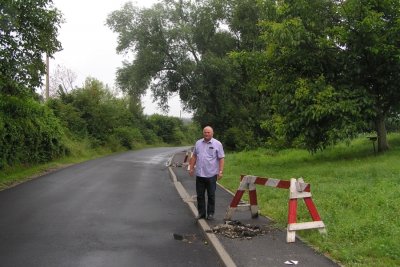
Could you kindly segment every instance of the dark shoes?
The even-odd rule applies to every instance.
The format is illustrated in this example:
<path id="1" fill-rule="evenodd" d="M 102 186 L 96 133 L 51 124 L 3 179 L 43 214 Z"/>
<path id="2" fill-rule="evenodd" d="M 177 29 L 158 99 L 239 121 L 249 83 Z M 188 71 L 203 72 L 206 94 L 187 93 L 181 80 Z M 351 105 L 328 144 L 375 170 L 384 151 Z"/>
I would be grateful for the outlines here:
<path id="1" fill-rule="evenodd" d="M 204 219 L 207 217 L 204 215 L 198 215 L 197 217 L 196 215 L 196 220 Z"/>
<path id="2" fill-rule="evenodd" d="M 213 214 L 209 214 L 207 217 L 204 215 L 200 215 L 196 216 L 196 220 L 205 219 L 210 220 L 214 220 L 214 216 Z"/>

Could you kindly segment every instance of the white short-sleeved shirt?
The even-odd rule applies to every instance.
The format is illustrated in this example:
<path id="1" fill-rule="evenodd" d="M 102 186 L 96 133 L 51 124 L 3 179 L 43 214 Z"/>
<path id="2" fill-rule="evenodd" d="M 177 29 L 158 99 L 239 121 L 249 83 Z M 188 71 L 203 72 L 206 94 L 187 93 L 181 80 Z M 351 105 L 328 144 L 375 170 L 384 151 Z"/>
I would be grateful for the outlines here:
<path id="1" fill-rule="evenodd" d="M 219 173 L 219 160 L 225 157 L 224 151 L 221 142 L 216 139 L 212 138 L 211 140 L 207 142 L 203 139 L 198 140 L 195 145 L 194 152 L 193 152 L 196 157 L 196 176 L 209 178 L 214 176 Z"/>

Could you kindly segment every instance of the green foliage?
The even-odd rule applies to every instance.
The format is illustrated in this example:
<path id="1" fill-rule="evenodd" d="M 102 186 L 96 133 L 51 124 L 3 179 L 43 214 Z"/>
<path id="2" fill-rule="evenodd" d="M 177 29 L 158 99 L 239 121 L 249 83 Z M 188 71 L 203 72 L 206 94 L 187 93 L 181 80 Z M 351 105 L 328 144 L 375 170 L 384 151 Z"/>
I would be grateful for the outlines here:
<path id="1" fill-rule="evenodd" d="M 19 163 L 24 164 L 38 163 L 49 161 L 64 155 L 66 151 L 63 141 L 63 130 L 59 122 L 49 109 L 43 106 L 34 100 L 28 97 L 24 98 L 12 96 L 8 96 L 0 95 L 0 145 L 1 149 L 0 160 L 0 170 L 6 166 Z"/>
<path id="2" fill-rule="evenodd" d="M 115 128 L 112 135 L 111 138 L 114 138 L 119 141 L 120 145 L 126 148 L 127 149 L 134 149 L 136 144 L 144 144 L 145 142 L 144 138 L 139 130 L 140 129 L 134 128 L 124 127 Z"/>
<path id="3" fill-rule="evenodd" d="M 288 142 L 286 145 L 296 143 L 302 147 L 314 152 L 318 149 L 324 149 L 326 146 L 344 139 L 353 138 L 359 132 L 367 128 L 367 124 L 363 119 L 364 114 L 360 112 L 363 108 L 363 102 L 359 102 L 361 98 L 354 92 L 343 89 L 341 93 L 331 85 L 327 83 L 325 78 L 321 76 L 317 79 L 301 79 L 297 80 L 293 89 L 293 96 L 285 96 L 289 99 L 286 107 L 280 99 L 280 93 L 275 94 L 277 101 L 272 103 L 276 114 L 269 120 L 263 122 L 262 126 L 272 134 L 270 141 L 281 139 L 281 144 Z"/>
<path id="4" fill-rule="evenodd" d="M 229 58 L 227 54 L 239 47 L 253 47 L 258 42 L 251 39 L 258 34 L 259 27 L 252 24 L 257 22 L 259 11 L 255 1 L 247 1 L 248 5 L 238 1 L 204 1 L 195 3 L 191 1 L 165 1 L 150 8 L 141 9 L 128 4 L 121 9 L 110 14 L 107 23 L 111 29 L 118 34 L 118 52 L 135 52 L 134 61 L 125 64 L 118 72 L 118 83 L 121 88 L 132 95 L 142 95 L 149 85 L 156 100 L 160 100 L 160 105 L 166 109 L 168 97 L 173 93 L 178 93 L 186 108 L 195 111 L 194 120 L 202 126 L 212 125 L 216 133 L 221 133 L 221 142 L 225 136 L 223 133 L 228 129 L 241 124 L 241 129 L 253 131 L 253 135 L 258 137 L 253 140 L 258 140 L 262 132 L 257 121 L 258 116 L 263 116 L 260 111 L 264 111 L 263 98 L 257 91 L 244 83 L 252 73 L 242 74 L 242 69 Z M 219 26 L 223 20 L 228 19 L 235 23 L 235 33 Z M 245 27 L 240 27 L 240 19 L 252 15 Z M 166 135 L 163 140 L 171 140 Z"/>
<path id="5" fill-rule="evenodd" d="M 345 266 L 400 266 L 400 248 L 397 243 L 397 237 L 400 232 L 400 226 L 397 219 L 400 213 L 400 209 L 397 204 L 400 199 L 400 186 L 398 176 L 400 172 L 400 165 L 398 164 L 400 139 L 400 134 L 389 134 L 389 141 L 397 147 L 384 154 L 375 154 L 370 140 L 363 135 L 349 143 L 340 143 L 317 154 L 311 154 L 305 150 L 291 149 L 278 151 L 263 149 L 237 153 L 227 153 L 224 171 L 224 178 L 220 182 L 235 193 L 238 188 L 241 174 L 247 174 L 286 180 L 303 177 L 305 181 L 311 184 L 311 192 L 318 211 L 327 228 L 328 234 L 326 238 L 322 237 L 317 230 L 306 230 L 298 232 L 299 236 L 321 252 L 328 255 L 338 261 Z M 287 190 L 268 187 L 257 186 L 257 197 L 261 213 L 271 218 L 282 228 L 287 226 L 288 204 L 288 194 Z M 299 201 L 297 222 L 307 222 L 312 220 L 303 201 Z"/>
<path id="6" fill-rule="evenodd" d="M 121 151 L 120 147 L 116 148 L 102 147 L 93 148 L 91 142 L 87 139 L 73 140 L 67 137 L 63 139 L 65 147 L 68 147 L 68 155 L 49 162 L 36 164 L 31 164 L 28 166 L 25 164 L 14 164 L 5 168 L 0 170 L 0 190 L 2 190 L 39 176 L 73 164 L 104 156 L 116 151 Z"/>
<path id="7" fill-rule="evenodd" d="M 35 87 L 41 86 L 41 78 L 45 71 L 45 66 L 42 57 L 46 53 L 50 56 L 61 49 L 61 45 L 57 38 L 58 28 L 61 22 L 61 16 L 58 10 L 54 8 L 51 0 L 2 0 L 0 6 L 0 92 L 10 95 L 27 94 L 32 94 Z"/>
<path id="8" fill-rule="evenodd" d="M 132 127 L 132 132 L 134 127 L 138 127 L 141 125 L 134 125 L 140 117 L 142 111 L 135 106 L 131 111 L 130 107 L 135 104 L 126 99 L 119 99 L 112 95 L 106 87 L 100 81 L 88 77 L 83 88 L 78 88 L 67 94 L 63 94 L 59 99 L 53 99 L 48 101 L 48 106 L 51 107 L 67 129 L 77 138 L 90 138 L 95 146 L 106 144 L 112 134 L 114 138 L 119 137 L 126 139 L 120 129 L 128 127 Z M 128 138 L 130 141 L 122 141 L 125 147 L 132 147 L 127 144 L 133 141 Z M 143 138 L 141 137 L 134 141 L 142 142 Z M 133 114 L 132 110 L 138 114 Z M 139 137 L 136 133 L 134 136 Z"/>
<path id="9" fill-rule="evenodd" d="M 386 118 L 398 113 L 400 110 L 399 102 L 400 98 L 400 93 L 398 89 L 398 85 L 400 81 L 398 75 L 393 75 L 400 70 L 400 49 L 399 44 L 400 38 L 397 33 L 400 29 L 400 3 L 397 1 L 365 1 L 354 0 L 347 1 L 340 5 L 339 11 L 345 23 L 335 27 L 335 33 L 334 37 L 341 46 L 347 47 L 341 51 L 346 68 L 344 76 L 352 88 L 358 91 L 364 91 L 365 98 L 371 103 L 372 114 L 368 117 L 375 123 L 375 129 L 378 136 L 378 145 L 379 151 L 383 151 L 389 148 L 386 142 L 386 131 L 382 124 L 384 124 Z"/>
<path id="10" fill-rule="evenodd" d="M 193 140 L 187 140 L 186 136 L 187 128 L 183 124 L 182 120 L 178 118 L 171 117 L 156 114 L 150 115 L 147 120 L 147 127 L 151 130 L 160 138 L 162 142 L 176 145 L 187 144 Z"/>
<path id="11" fill-rule="evenodd" d="M 257 1 L 251 0 L 235 0 L 225 4 L 230 7 L 231 11 L 226 14 L 227 19 L 229 22 L 230 29 L 238 35 L 240 36 L 239 50 L 257 50 L 262 49 L 263 45 L 258 38 L 261 32 L 261 28 L 258 24 L 259 22 L 259 18 L 263 16 L 262 12 L 267 12 L 271 10 L 266 6 L 261 7 L 257 5 Z"/>
<path id="12" fill-rule="evenodd" d="M 161 144 L 162 142 L 160 137 L 151 129 L 146 127 L 141 129 L 141 132 L 145 140 L 145 143 L 150 145 L 154 145 Z"/>
<path id="13" fill-rule="evenodd" d="M 124 65 L 118 72 L 119 87 L 133 95 L 140 97 L 150 85 L 156 100 L 165 108 L 169 95 L 178 93 L 187 109 L 194 111 L 194 120 L 202 126 L 212 125 L 217 133 L 244 131 L 249 132 L 254 138 L 253 147 L 266 143 L 281 146 L 300 146 L 314 152 L 344 139 L 352 138 L 370 127 L 372 120 L 378 137 L 379 151 L 387 150 L 385 122 L 387 117 L 396 116 L 399 112 L 400 95 L 398 90 L 399 54 L 399 3 L 395 1 L 354 0 L 341 2 L 328 0 L 297 1 L 247 0 L 243 1 L 209 0 L 200 2 L 186 1 L 162 1 L 150 8 L 141 9 L 129 4 L 111 14 L 107 21 L 108 26 L 118 34 L 118 51 L 135 53 L 133 61 Z M 233 147 L 236 138 L 223 133 L 221 140 Z M 244 145 L 238 145 L 235 149 L 243 149 Z"/>
<path id="14" fill-rule="evenodd" d="M 386 123 L 388 132 L 400 132 L 400 116 L 398 114 L 394 114 L 396 115 L 391 116 L 388 118 Z"/>
<path id="15" fill-rule="evenodd" d="M 70 103 L 65 103 L 59 99 L 49 99 L 46 103 L 50 109 L 52 109 L 54 113 L 60 120 L 64 127 L 69 131 L 75 136 L 79 138 L 84 138 L 88 136 L 87 128 L 87 124 L 85 120 L 81 118 L 81 114 L 79 110 Z"/>
<path id="16" fill-rule="evenodd" d="M 43 61 L 43 54 L 50 56 L 61 49 L 61 45 L 57 38 L 58 28 L 61 22 L 61 14 L 54 7 L 51 0 L 34 0 L 30 1 L 16 0 L 5 0 L 0 3 L 0 138 L 0 170 L 9 165 L 22 164 L 33 164 L 52 160 L 65 154 L 67 150 L 63 143 L 64 132 L 60 123 L 48 109 L 34 100 L 36 98 L 35 89 L 42 84 L 41 78 L 45 72 L 45 65 Z"/>
<path id="17" fill-rule="evenodd" d="M 254 140 L 254 136 L 252 131 L 244 129 L 241 129 L 237 127 L 232 127 L 227 130 L 224 134 L 224 143 L 226 150 L 236 151 L 240 151 L 246 149 L 252 148 L 256 142 L 256 140 Z"/>
<path id="18" fill-rule="evenodd" d="M 264 42 L 266 47 L 260 57 L 260 51 L 249 51 L 238 53 L 231 53 L 232 58 L 249 70 L 254 72 L 248 84 L 255 84 L 266 98 L 270 116 L 259 120 L 263 129 L 269 133 L 268 143 L 283 146 L 301 145 L 311 151 L 322 149 L 341 140 L 353 137 L 366 130 L 372 119 L 376 124 L 375 129 L 379 138 L 379 150 L 385 150 L 385 139 L 386 133 L 382 123 L 389 114 L 398 114 L 399 97 L 397 87 L 399 75 L 392 75 L 400 66 L 398 59 L 398 35 L 392 36 L 398 30 L 399 4 L 389 1 L 378 4 L 374 1 L 346 1 L 342 3 L 324 0 L 296 1 L 275 2 L 275 5 L 269 5 L 270 10 L 259 24 L 262 28 L 260 36 Z"/>
<path id="19" fill-rule="evenodd" d="M 47 103 L 69 132 L 72 139 L 78 140 L 84 138 L 91 140 L 93 147 L 106 146 L 112 147 L 114 152 L 122 148 L 127 149 L 133 149 L 146 144 L 152 145 L 162 143 L 178 145 L 192 143 L 193 131 L 190 127 L 183 124 L 183 121 L 177 118 L 159 115 L 154 115 L 147 117 L 143 115 L 141 106 L 139 100 L 135 97 L 130 97 L 118 98 L 112 95 L 107 88 L 100 81 L 88 77 L 83 88 L 77 88 L 69 93 L 62 93 L 58 99 L 51 99 Z"/>
<path id="20" fill-rule="evenodd" d="M 185 136 L 185 144 L 189 144 L 193 145 L 199 138 L 199 134 L 202 132 L 202 128 L 195 122 L 194 121 L 185 119 L 183 122 L 184 127 L 183 130 L 182 130 Z"/>

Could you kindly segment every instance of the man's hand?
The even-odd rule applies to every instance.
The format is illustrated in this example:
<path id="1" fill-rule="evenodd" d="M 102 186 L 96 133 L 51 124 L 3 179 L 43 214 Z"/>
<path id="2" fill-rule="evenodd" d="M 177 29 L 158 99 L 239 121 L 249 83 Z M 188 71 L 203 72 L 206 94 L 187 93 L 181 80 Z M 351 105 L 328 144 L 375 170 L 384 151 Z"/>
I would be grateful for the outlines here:
<path id="1" fill-rule="evenodd" d="M 194 168 L 190 168 L 189 173 L 190 176 L 193 176 L 194 174 Z"/>

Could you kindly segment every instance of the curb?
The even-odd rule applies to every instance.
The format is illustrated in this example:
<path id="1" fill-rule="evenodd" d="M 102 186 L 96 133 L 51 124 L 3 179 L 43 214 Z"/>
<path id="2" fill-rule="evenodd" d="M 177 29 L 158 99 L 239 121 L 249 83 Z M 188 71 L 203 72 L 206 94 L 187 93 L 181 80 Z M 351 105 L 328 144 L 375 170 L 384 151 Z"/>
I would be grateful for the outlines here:
<path id="1" fill-rule="evenodd" d="M 226 267 L 235 267 L 237 266 L 232 259 L 220 242 L 214 233 L 212 233 L 211 229 L 206 220 L 200 219 L 198 221 L 208 240 L 213 246 L 215 250 Z M 178 181 L 176 176 L 171 167 L 168 167 L 171 177 L 174 183 L 175 187 L 183 201 L 187 203 L 194 216 L 197 214 L 197 209 L 193 202 L 189 200 L 191 199 L 185 188 L 183 187 L 182 183 Z"/>

